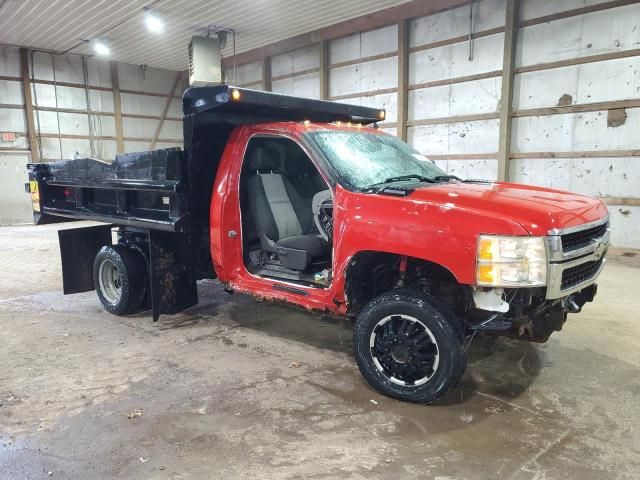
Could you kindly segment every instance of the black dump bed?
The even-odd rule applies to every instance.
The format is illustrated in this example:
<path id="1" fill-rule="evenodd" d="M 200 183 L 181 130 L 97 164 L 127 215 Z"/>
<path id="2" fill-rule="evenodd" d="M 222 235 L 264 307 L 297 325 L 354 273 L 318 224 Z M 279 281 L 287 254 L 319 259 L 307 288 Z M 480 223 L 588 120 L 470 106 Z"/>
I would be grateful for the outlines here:
<path id="1" fill-rule="evenodd" d="M 118 154 L 114 162 L 110 163 L 88 158 L 30 165 L 30 182 L 38 184 L 39 208 L 34 202 L 35 223 L 45 223 L 52 216 L 74 219 L 94 220 L 125 225 L 172 231 L 181 231 L 188 217 L 184 192 L 185 176 L 183 152 L 177 148 L 138 153 Z"/>
<path id="2" fill-rule="evenodd" d="M 184 127 L 184 150 L 176 148 L 118 155 L 112 163 L 87 158 L 29 165 L 29 190 L 32 195 L 35 222 L 39 224 L 74 219 L 95 220 L 113 224 L 167 231 L 184 232 L 193 227 L 201 227 L 208 224 L 209 204 L 218 164 L 232 130 L 239 125 L 278 121 L 309 121 L 319 122 L 348 121 L 369 124 L 384 118 L 384 110 L 288 96 L 227 86 L 190 88 L 183 96 Z"/>

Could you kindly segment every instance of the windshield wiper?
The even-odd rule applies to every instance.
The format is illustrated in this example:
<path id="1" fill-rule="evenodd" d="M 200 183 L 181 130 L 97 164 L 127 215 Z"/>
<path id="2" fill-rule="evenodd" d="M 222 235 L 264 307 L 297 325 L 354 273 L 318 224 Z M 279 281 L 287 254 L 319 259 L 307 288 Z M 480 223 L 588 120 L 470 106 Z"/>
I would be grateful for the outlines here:
<path id="1" fill-rule="evenodd" d="M 378 190 L 377 186 L 378 187 L 388 184 L 400 181 L 409 180 L 417 180 L 421 182 L 432 183 L 437 183 L 434 179 L 418 174 L 408 174 L 400 176 L 390 177 L 381 182 L 375 183 L 364 188 L 363 191 L 367 192 L 376 191 Z"/>
<path id="2" fill-rule="evenodd" d="M 417 174 L 410 174 L 406 175 L 398 176 L 388 178 L 378 184 L 384 184 L 391 183 L 399 181 L 415 179 L 422 182 L 435 183 L 435 179 L 434 179 Z"/>
<path id="3" fill-rule="evenodd" d="M 421 182 L 436 183 L 433 179 L 423 176 L 419 174 L 409 174 L 400 176 L 390 177 L 381 182 L 375 183 L 364 188 L 363 191 L 368 192 L 377 191 L 379 187 L 388 184 L 400 181 L 409 180 L 415 179 Z"/>
<path id="4" fill-rule="evenodd" d="M 437 182 L 452 180 L 456 180 L 462 182 L 466 181 L 454 175 L 441 175 L 433 178 L 434 181 Z"/>

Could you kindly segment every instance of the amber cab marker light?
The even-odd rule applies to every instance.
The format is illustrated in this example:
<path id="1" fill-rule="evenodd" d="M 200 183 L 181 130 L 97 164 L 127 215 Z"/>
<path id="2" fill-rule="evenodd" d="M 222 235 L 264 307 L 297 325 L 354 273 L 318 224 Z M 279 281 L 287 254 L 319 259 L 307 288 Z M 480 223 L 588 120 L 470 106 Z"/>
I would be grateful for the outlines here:
<path id="1" fill-rule="evenodd" d="M 231 98 L 236 101 L 240 99 L 241 95 L 239 90 L 235 89 L 233 89 L 231 93 Z"/>

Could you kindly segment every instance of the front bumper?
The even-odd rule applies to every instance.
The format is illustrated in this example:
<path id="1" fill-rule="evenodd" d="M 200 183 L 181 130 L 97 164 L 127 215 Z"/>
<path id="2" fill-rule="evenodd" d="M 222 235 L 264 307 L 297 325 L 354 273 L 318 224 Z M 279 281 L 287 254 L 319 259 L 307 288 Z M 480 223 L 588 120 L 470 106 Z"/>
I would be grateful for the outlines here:
<path id="1" fill-rule="evenodd" d="M 569 229 L 550 231 L 547 240 L 547 252 L 549 260 L 547 278 L 546 298 L 550 300 L 566 297 L 593 284 L 601 273 L 606 262 L 606 255 L 610 240 L 609 218 L 607 217 L 594 222 Z M 563 248 L 563 238 L 567 238 L 567 235 L 574 235 L 595 230 L 597 235 L 587 240 L 579 248 L 571 249 Z"/>
<path id="2" fill-rule="evenodd" d="M 568 229 L 550 231 L 546 238 L 547 258 L 548 258 L 546 287 L 503 289 L 474 289 L 474 302 L 476 311 L 485 313 L 471 319 L 471 328 L 530 341 L 545 342 L 553 332 L 561 330 L 570 312 L 578 313 L 586 302 L 592 302 L 597 292 L 596 280 L 604 268 L 610 237 L 608 217 L 595 222 Z M 486 312 L 495 312 L 487 318 Z"/>

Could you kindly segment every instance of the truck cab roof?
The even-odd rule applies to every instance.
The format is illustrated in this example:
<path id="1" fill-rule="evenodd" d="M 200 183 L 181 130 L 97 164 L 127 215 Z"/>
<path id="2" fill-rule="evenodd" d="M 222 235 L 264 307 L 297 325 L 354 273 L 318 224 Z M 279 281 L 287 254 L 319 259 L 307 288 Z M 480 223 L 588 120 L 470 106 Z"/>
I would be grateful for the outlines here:
<path id="1" fill-rule="evenodd" d="M 262 122 L 252 126 L 261 130 L 268 130 L 276 132 L 286 132 L 301 135 L 307 133 L 321 131 L 360 131 L 364 133 L 372 133 L 376 134 L 381 133 L 380 129 L 373 127 L 364 125 L 360 123 L 344 122 L 339 121 L 331 123 L 325 123 L 305 121 L 295 121 L 285 122 L 280 121 L 276 122 Z"/>

